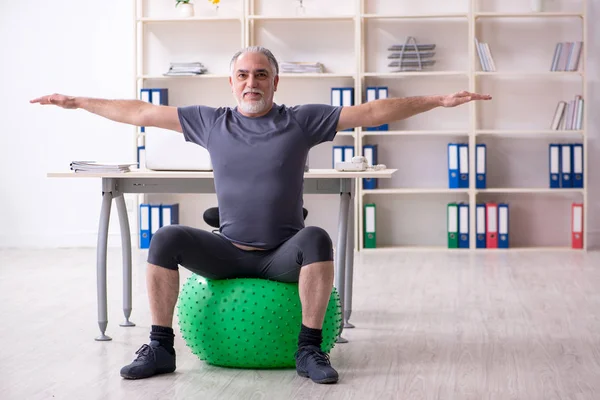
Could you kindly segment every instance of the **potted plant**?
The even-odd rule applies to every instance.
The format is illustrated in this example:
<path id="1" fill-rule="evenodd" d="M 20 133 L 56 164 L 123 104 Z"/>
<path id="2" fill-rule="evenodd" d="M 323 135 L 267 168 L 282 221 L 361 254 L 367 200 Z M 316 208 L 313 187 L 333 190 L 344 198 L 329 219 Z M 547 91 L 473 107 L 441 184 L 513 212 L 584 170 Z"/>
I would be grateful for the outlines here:
<path id="1" fill-rule="evenodd" d="M 176 8 L 180 8 L 179 9 L 180 16 L 185 17 L 190 17 L 194 16 L 194 9 L 193 4 L 190 3 L 190 0 L 176 0 Z"/>

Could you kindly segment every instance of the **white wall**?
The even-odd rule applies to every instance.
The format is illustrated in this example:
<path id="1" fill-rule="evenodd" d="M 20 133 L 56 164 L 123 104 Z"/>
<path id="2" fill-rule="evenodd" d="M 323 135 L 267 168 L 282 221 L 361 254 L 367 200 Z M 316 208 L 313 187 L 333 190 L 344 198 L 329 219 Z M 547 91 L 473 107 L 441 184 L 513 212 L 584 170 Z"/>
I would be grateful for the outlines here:
<path id="1" fill-rule="evenodd" d="M 95 246 L 100 204 L 100 184 L 96 179 L 71 180 L 46 178 L 46 172 L 67 169 L 69 161 L 76 159 L 130 160 L 134 154 L 131 127 L 115 123 L 79 110 L 75 111 L 28 104 L 31 98 L 56 92 L 74 95 L 110 98 L 131 98 L 135 96 L 133 76 L 134 44 L 133 6 L 130 1 L 109 0 L 83 3 L 75 0 L 30 0 L 25 8 L 24 3 L 0 2 L 0 46 L 4 50 L 0 81 L 4 94 L 0 99 L 3 123 L 0 135 L 0 167 L 3 172 L 0 176 L 0 247 Z M 600 100 L 599 68 L 600 27 L 589 22 L 588 63 L 589 150 L 589 216 L 590 246 L 600 245 L 600 189 L 595 181 L 600 162 L 593 156 L 599 152 L 600 115 L 594 112 Z M 311 211 L 307 224 L 324 224 L 335 238 L 337 214 L 337 196 L 311 197 L 306 200 Z M 458 128 L 465 120 L 465 110 L 437 110 L 421 120 L 438 129 L 440 120 L 449 128 Z M 201 212 L 212 199 L 192 197 L 186 201 L 183 213 L 190 222 L 201 226 Z M 407 231 L 394 232 L 396 228 L 416 226 L 415 213 L 406 208 L 390 226 L 390 234 L 398 235 L 393 240 L 404 240 Z M 462 81 L 458 80 L 440 87 L 433 81 L 424 83 L 422 92 L 426 93 L 458 87 Z M 589 1 L 589 21 L 600 18 L 600 4 Z M 396 95 L 417 94 L 422 90 L 412 85 L 399 87 Z M 315 89 L 310 87 L 298 89 L 298 99 L 306 98 Z M 112 244 L 116 244 L 117 223 L 111 224 Z M 421 163 L 418 155 L 407 152 L 402 156 Z M 409 148 L 418 149 L 427 139 L 411 142 Z M 377 201 L 387 201 L 391 207 L 398 199 L 378 197 Z M 417 126 L 419 120 L 403 122 L 397 126 Z M 316 155 L 330 153 L 330 146 L 316 150 Z M 289 98 L 294 92 L 282 89 L 280 96 Z M 348 144 L 351 139 L 346 137 L 335 140 Z M 394 160 L 379 160 L 394 167 Z M 411 162 L 400 158 L 397 166 Z M 388 142 L 400 142 L 408 139 L 398 138 Z M 552 211 L 553 201 L 545 203 Z M 320 160 L 310 165 L 318 168 Z M 418 235 L 406 239 L 419 240 Z M 530 112 L 537 113 L 534 104 Z M 299 86 L 290 82 L 290 88 Z M 547 113 L 545 108 L 537 112 Z"/>

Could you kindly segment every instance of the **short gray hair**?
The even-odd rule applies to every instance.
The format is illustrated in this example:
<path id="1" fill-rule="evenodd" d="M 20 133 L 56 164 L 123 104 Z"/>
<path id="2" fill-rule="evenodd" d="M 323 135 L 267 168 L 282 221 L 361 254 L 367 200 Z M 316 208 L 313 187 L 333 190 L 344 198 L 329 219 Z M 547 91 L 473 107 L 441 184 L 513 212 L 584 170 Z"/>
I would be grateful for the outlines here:
<path id="1" fill-rule="evenodd" d="M 279 72 L 278 63 L 275 57 L 271 51 L 261 46 L 249 46 L 235 53 L 231 60 L 230 65 L 230 73 L 233 74 L 233 68 L 235 63 L 240 56 L 245 53 L 249 53 L 253 52 L 256 53 L 260 53 L 266 56 L 270 63 L 275 76 L 277 76 Z"/>

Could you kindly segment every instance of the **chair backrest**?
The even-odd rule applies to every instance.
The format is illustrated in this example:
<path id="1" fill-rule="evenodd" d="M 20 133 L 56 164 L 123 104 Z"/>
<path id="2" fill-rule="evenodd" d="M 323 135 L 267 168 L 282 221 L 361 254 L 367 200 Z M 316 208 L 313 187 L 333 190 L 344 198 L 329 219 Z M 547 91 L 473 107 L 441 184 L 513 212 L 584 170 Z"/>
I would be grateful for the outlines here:
<path id="1" fill-rule="evenodd" d="M 207 209 L 206 209 L 203 215 L 203 218 L 205 222 L 206 223 L 210 226 L 215 228 L 219 228 L 220 226 L 219 215 L 219 211 L 218 207 L 212 207 Z M 308 214 L 308 210 L 304 208 L 303 209 L 303 216 L 304 220 L 305 220 Z"/>

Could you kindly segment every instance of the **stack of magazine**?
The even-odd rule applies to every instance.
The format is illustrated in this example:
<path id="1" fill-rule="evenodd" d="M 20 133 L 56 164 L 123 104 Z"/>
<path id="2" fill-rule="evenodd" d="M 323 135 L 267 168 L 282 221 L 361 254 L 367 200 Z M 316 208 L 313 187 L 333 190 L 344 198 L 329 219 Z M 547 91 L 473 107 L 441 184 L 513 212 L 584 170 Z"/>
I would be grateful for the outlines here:
<path id="1" fill-rule="evenodd" d="M 167 76 L 181 76 L 200 75 L 206 73 L 207 71 L 206 67 L 200 62 L 171 62 L 169 68 L 167 72 L 162 75 Z"/>
<path id="2" fill-rule="evenodd" d="M 70 163 L 70 169 L 77 173 L 87 172 L 96 173 L 102 173 L 106 172 L 113 173 L 125 173 L 131 171 L 130 167 L 138 164 L 136 163 L 106 163 L 95 161 L 74 161 Z"/>
<path id="3" fill-rule="evenodd" d="M 325 69 L 322 63 L 318 62 L 296 62 L 284 61 L 279 64 L 279 67 L 282 73 L 323 73 Z"/>

